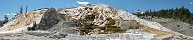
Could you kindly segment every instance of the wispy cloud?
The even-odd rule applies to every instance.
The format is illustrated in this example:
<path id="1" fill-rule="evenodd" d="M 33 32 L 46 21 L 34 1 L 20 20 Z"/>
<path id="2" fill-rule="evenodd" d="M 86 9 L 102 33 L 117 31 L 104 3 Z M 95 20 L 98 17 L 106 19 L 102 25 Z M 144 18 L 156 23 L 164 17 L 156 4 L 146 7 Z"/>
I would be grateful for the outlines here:
<path id="1" fill-rule="evenodd" d="M 193 4 L 193 2 L 190 2 L 190 4 Z"/>
<path id="2" fill-rule="evenodd" d="M 84 5 L 89 4 L 89 2 L 85 2 L 75 1 L 79 4 L 83 4 Z"/>
<path id="3" fill-rule="evenodd" d="M 11 15 L 16 15 L 16 13 L 7 13 L 3 15 L 13 16 Z"/>

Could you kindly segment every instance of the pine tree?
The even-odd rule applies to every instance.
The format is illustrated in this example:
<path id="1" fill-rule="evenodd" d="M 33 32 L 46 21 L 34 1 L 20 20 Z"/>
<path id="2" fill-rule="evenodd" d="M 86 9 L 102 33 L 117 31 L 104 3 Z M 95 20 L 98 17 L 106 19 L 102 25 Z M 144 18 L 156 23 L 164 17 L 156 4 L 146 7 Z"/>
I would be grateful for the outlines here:
<path id="1" fill-rule="evenodd" d="M 21 5 L 20 10 L 20 14 L 23 14 L 23 9 Z"/>
<path id="2" fill-rule="evenodd" d="M 8 15 L 4 15 L 4 23 L 7 23 L 9 20 L 7 16 Z"/>
<path id="3" fill-rule="evenodd" d="M 0 27 L 1 27 L 6 23 L 9 21 L 7 15 L 4 15 L 4 20 L 2 21 L 0 21 Z"/>

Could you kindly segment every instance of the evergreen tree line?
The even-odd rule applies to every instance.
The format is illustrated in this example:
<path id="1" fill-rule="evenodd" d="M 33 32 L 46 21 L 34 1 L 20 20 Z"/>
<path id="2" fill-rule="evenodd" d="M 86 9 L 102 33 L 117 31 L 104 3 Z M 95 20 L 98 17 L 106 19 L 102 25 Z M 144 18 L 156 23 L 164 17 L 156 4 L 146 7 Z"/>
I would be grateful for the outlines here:
<path id="1" fill-rule="evenodd" d="M 142 14 L 138 13 L 135 15 L 140 16 L 153 16 L 165 18 L 174 18 L 172 19 L 180 20 L 187 23 L 193 24 L 193 13 L 190 12 L 189 9 L 186 8 L 182 6 L 181 8 L 177 8 L 165 9 L 159 10 L 157 11 L 153 10 L 155 11 L 149 10 L 147 11 Z"/>

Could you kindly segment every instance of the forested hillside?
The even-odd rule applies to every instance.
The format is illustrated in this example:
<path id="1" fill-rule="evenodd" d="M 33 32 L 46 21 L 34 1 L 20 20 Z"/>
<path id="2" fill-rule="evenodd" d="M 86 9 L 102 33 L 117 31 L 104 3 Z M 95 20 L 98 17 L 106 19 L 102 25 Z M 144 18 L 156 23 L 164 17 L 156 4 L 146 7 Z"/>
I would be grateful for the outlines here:
<path id="1" fill-rule="evenodd" d="M 140 16 L 150 16 L 154 17 L 154 16 L 158 17 L 167 18 L 172 18 L 178 20 L 182 20 L 180 21 L 186 22 L 192 24 L 193 24 L 193 20 L 192 22 L 193 18 L 193 13 L 190 12 L 189 9 L 186 8 L 182 6 L 181 8 L 175 8 L 167 9 L 157 10 L 159 11 L 152 10 L 154 11 L 150 10 L 149 10 L 143 13 L 144 14 L 139 13 L 135 13 L 135 15 Z"/>

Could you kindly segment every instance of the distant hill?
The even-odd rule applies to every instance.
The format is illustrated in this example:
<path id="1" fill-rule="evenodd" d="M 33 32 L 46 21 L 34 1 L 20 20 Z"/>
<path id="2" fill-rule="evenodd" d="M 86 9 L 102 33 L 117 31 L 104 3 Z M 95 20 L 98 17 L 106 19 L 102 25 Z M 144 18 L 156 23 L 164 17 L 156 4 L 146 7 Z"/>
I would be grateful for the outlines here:
<path id="1" fill-rule="evenodd" d="M 190 24 L 193 24 L 193 20 L 192 22 L 193 18 L 193 13 L 190 12 L 189 9 L 186 8 L 182 6 L 181 8 L 177 8 L 165 9 L 160 10 L 156 11 L 155 10 L 151 11 L 153 10 L 149 10 L 143 13 L 144 14 L 139 13 L 135 13 L 135 15 L 140 16 L 150 16 L 155 17 L 153 16 L 164 18 L 170 18 L 183 21 L 184 22 L 186 22 Z"/>

